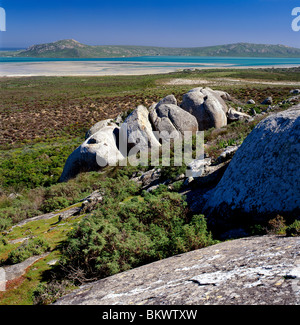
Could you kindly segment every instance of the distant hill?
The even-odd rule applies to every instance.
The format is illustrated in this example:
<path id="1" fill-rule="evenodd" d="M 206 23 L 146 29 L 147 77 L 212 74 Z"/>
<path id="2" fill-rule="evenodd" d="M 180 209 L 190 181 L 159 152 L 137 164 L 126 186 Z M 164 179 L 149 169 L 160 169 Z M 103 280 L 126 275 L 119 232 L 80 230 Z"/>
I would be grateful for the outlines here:
<path id="1" fill-rule="evenodd" d="M 201 56 L 246 57 L 300 57 L 300 49 L 281 45 L 252 44 L 248 43 L 241 43 L 225 45 L 204 47 L 184 48 L 153 47 L 151 46 L 93 46 L 82 44 L 75 40 L 70 39 L 68 40 L 62 40 L 52 43 L 33 45 L 27 49 L 14 52 L 0 52 L 0 56 L 29 57 L 46 58 L 101 58 L 124 57 L 153 56 Z"/>

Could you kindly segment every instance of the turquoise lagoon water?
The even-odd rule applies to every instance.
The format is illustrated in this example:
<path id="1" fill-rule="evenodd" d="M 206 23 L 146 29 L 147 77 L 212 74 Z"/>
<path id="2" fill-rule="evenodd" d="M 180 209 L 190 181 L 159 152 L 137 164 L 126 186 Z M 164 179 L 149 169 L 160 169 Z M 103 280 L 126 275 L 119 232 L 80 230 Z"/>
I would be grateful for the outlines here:
<path id="1" fill-rule="evenodd" d="M 292 66 L 300 65 L 300 58 L 263 58 L 255 57 L 257 58 L 237 57 L 198 57 L 176 56 L 146 56 L 142 57 L 118 58 L 92 58 L 88 59 L 66 58 L 44 58 L 0 57 L 0 63 L 9 63 L 56 62 L 115 62 L 116 64 L 121 63 L 135 63 L 142 66 L 144 62 L 146 66 L 161 67 L 165 66 L 169 67 L 173 65 L 177 67 L 181 65 L 183 67 L 190 64 L 196 67 L 215 67 L 213 66 L 222 67 L 230 66 L 235 67 L 271 66 L 294 65 Z"/>

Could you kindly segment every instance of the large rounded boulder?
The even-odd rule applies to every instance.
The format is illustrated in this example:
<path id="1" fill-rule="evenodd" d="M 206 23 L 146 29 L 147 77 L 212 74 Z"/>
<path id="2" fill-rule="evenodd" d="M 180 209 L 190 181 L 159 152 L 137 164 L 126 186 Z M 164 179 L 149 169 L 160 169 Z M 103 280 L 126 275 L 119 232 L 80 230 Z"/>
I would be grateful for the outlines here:
<path id="1" fill-rule="evenodd" d="M 300 196 L 300 104 L 297 107 L 272 115 L 261 121 L 246 139 L 238 150 L 218 185 L 210 193 L 204 209 L 209 222 L 213 225 L 218 225 L 225 228 L 232 224 L 242 224 L 249 221 L 253 222 L 266 221 L 278 214 L 284 216 L 299 216 Z"/>
<path id="2" fill-rule="evenodd" d="M 121 125 L 120 130 L 120 150 L 124 156 L 127 156 L 132 148 L 140 149 L 138 150 L 142 151 L 146 151 L 150 148 L 155 147 L 160 147 L 160 144 L 153 133 L 152 126 L 149 119 L 149 112 L 147 108 L 142 105 L 139 105 L 125 120 Z"/>
<path id="3" fill-rule="evenodd" d="M 224 99 L 228 99 L 230 97 L 227 93 L 223 92 L 215 91 L 209 88 L 198 87 L 191 90 L 183 96 L 181 107 L 192 115 L 196 117 L 199 127 L 199 131 L 207 130 L 211 128 L 220 128 L 227 125 L 227 118 L 226 113 L 228 112 L 228 108 Z"/>
<path id="4" fill-rule="evenodd" d="M 178 132 L 183 136 L 185 131 L 194 132 L 198 132 L 198 125 L 197 120 L 195 117 L 178 106 L 174 104 L 166 104 L 158 104 L 155 108 L 150 111 L 150 120 L 155 130 L 161 132 L 166 131 L 171 134 L 173 131 Z"/>
<path id="5" fill-rule="evenodd" d="M 99 131 L 105 127 L 110 126 L 118 126 L 114 123 L 113 119 L 107 119 L 98 122 L 94 125 L 86 132 L 85 139 L 86 140 L 91 137 L 91 136 Z"/>
<path id="6" fill-rule="evenodd" d="M 60 182 L 65 182 L 74 177 L 81 172 L 96 171 L 108 165 L 116 166 L 119 161 L 124 160 L 124 157 L 118 149 L 119 131 L 119 127 L 114 124 L 110 126 L 105 126 L 91 136 L 70 155 L 67 160 L 62 174 L 60 178 Z"/>

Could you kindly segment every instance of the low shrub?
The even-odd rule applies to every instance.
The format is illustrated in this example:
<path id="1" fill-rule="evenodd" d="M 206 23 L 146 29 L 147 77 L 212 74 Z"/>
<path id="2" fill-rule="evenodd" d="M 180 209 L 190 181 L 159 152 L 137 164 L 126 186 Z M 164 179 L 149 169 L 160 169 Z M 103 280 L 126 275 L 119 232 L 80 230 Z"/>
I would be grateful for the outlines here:
<path id="1" fill-rule="evenodd" d="M 47 240 L 41 237 L 35 237 L 37 238 L 30 239 L 28 242 L 24 243 L 16 249 L 10 252 L 6 261 L 6 264 L 15 264 L 20 263 L 32 256 L 36 255 L 40 255 L 44 253 L 50 249 L 50 246 Z"/>
<path id="2" fill-rule="evenodd" d="M 287 227 L 286 231 L 286 235 L 289 236 L 300 236 L 300 220 L 297 220 L 292 223 L 292 224 Z"/>
<path id="3" fill-rule="evenodd" d="M 2 218 L 4 217 L 0 218 L 0 232 L 4 231 L 9 228 L 12 224 L 12 220 L 8 218 Z"/>
<path id="4" fill-rule="evenodd" d="M 181 196 L 177 193 L 172 193 L 162 190 L 143 195 L 143 200 L 128 200 L 121 202 L 117 194 L 114 199 L 107 198 L 100 208 L 79 224 L 77 228 L 72 231 L 62 248 L 62 265 L 69 270 L 83 270 L 86 278 L 102 278 L 157 260 L 169 257 L 177 254 L 204 247 L 215 243 L 207 229 L 205 218 L 201 216 L 190 216 L 186 204 Z"/>
<path id="5" fill-rule="evenodd" d="M 32 294 L 33 300 L 34 305 L 46 305 L 54 303 L 56 300 L 66 294 L 72 286 L 69 281 L 65 280 L 61 281 L 53 281 L 48 284 L 44 283 L 39 283 L 39 284 L 35 289 Z"/>
<path id="6" fill-rule="evenodd" d="M 279 215 L 269 221 L 268 224 L 268 232 L 274 234 L 281 235 L 285 234 L 287 226 L 286 225 L 286 220 L 281 216 Z"/>

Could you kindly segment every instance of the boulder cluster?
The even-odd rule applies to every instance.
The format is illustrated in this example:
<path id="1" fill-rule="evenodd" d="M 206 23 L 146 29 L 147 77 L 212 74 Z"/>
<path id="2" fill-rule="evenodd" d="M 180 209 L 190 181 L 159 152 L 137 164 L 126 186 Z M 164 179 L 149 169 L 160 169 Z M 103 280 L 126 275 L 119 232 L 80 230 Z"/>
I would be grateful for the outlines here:
<path id="1" fill-rule="evenodd" d="M 227 123 L 241 119 L 252 119 L 249 115 L 236 111 L 228 106 L 228 101 L 232 100 L 229 94 L 225 92 L 200 87 L 191 90 L 183 96 L 181 106 L 177 101 L 174 95 L 170 95 L 162 99 L 159 103 L 155 103 L 149 108 L 140 105 L 123 121 L 121 114 L 115 119 L 110 119 L 98 122 L 86 134 L 86 139 L 69 157 L 65 165 L 60 181 L 66 181 L 74 177 L 80 172 L 97 170 L 101 167 L 108 165 L 115 165 L 126 159 L 130 155 L 133 148 L 138 148 L 140 152 L 149 150 L 154 147 L 160 148 L 161 144 L 161 137 L 167 137 L 172 135 L 173 139 L 177 136 L 183 136 L 185 132 L 190 132 L 203 131 L 212 128 L 220 128 L 227 125 Z"/>

